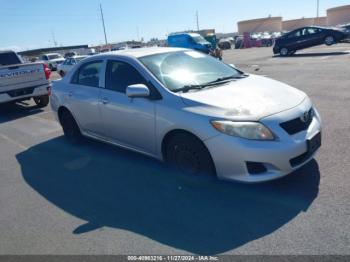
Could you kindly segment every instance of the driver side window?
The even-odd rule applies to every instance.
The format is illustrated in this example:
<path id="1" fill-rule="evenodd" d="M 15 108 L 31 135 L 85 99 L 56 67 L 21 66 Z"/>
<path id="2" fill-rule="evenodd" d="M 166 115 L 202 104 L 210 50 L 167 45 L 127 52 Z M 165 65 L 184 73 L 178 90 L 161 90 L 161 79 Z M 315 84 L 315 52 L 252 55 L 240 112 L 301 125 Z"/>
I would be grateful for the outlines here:
<path id="1" fill-rule="evenodd" d="M 301 30 L 297 30 L 299 31 L 296 31 L 292 33 L 287 37 L 289 38 L 300 37 L 301 35 Z"/>
<path id="2" fill-rule="evenodd" d="M 108 61 L 107 65 L 106 74 L 106 85 L 105 85 L 107 89 L 122 93 L 126 93 L 126 89 L 129 85 L 138 84 L 147 84 L 147 82 L 144 78 L 134 67 L 127 63 L 119 61 Z"/>

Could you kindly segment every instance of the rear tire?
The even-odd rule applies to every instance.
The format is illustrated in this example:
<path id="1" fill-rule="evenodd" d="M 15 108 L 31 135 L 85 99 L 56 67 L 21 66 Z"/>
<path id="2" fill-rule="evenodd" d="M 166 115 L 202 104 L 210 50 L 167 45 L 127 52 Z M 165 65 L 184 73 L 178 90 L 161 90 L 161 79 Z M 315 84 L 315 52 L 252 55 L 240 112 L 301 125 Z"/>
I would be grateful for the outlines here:
<path id="1" fill-rule="evenodd" d="M 67 110 L 64 110 L 60 115 L 60 122 L 63 129 L 64 134 L 66 138 L 69 142 L 74 144 L 78 144 L 82 142 L 82 135 L 78 125 L 75 120 L 71 113 Z"/>
<path id="2" fill-rule="evenodd" d="M 289 55 L 290 51 L 289 52 L 288 48 L 284 47 L 280 49 L 280 55 L 284 57 Z"/>
<path id="3" fill-rule="evenodd" d="M 207 174 L 211 175 L 215 175 L 215 167 L 209 152 L 203 143 L 197 138 L 189 134 L 181 133 L 177 134 L 170 139 L 166 146 L 165 157 L 167 162 L 178 170 L 192 175 Z"/>
<path id="4" fill-rule="evenodd" d="M 49 96 L 47 95 L 43 95 L 45 96 L 34 97 L 33 99 L 37 106 L 40 108 L 46 107 L 49 103 Z"/>
<path id="5" fill-rule="evenodd" d="M 336 43 L 335 38 L 332 36 L 327 36 L 325 39 L 325 44 L 328 46 L 330 46 Z"/>

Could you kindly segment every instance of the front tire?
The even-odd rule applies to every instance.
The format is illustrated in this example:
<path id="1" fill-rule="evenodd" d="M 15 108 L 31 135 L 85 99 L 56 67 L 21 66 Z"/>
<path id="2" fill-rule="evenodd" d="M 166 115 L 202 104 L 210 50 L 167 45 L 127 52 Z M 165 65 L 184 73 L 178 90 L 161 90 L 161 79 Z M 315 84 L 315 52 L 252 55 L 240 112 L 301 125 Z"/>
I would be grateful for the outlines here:
<path id="1" fill-rule="evenodd" d="M 171 138 L 166 147 L 166 159 L 169 164 L 173 166 L 178 170 L 192 175 L 206 174 L 213 175 L 215 174 L 215 168 L 211 157 L 209 152 L 203 143 L 197 138 L 193 136 L 188 134 L 182 133 L 183 134 L 178 134 Z"/>
<path id="2" fill-rule="evenodd" d="M 73 144 L 77 144 L 81 142 L 82 140 L 82 135 L 79 127 L 71 113 L 67 110 L 64 110 L 60 115 L 60 122 L 63 129 L 64 134 L 66 138 L 69 142 Z"/>
<path id="3" fill-rule="evenodd" d="M 280 55 L 284 57 L 289 55 L 290 51 L 289 52 L 288 48 L 284 47 L 280 49 Z"/>
<path id="4" fill-rule="evenodd" d="M 328 46 L 330 46 L 336 43 L 335 38 L 332 36 L 327 36 L 325 39 L 325 44 Z"/>
<path id="5" fill-rule="evenodd" d="M 43 108 L 47 106 L 49 103 L 49 96 L 47 95 L 43 95 L 45 96 L 34 97 L 33 99 L 36 104 L 39 108 Z"/>

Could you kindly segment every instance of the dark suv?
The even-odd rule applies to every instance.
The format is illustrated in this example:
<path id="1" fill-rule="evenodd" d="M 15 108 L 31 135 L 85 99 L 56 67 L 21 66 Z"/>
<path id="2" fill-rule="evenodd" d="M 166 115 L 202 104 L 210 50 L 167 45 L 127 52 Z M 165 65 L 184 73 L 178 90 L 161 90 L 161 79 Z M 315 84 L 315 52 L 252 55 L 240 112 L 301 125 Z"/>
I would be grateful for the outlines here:
<path id="1" fill-rule="evenodd" d="M 325 44 L 329 46 L 340 42 L 346 38 L 347 34 L 341 29 L 334 28 L 312 27 L 304 27 L 295 30 L 286 34 L 279 38 L 275 40 L 275 45 L 273 49 L 274 54 L 279 54 L 282 56 L 292 55 L 298 50 L 319 45 Z"/>

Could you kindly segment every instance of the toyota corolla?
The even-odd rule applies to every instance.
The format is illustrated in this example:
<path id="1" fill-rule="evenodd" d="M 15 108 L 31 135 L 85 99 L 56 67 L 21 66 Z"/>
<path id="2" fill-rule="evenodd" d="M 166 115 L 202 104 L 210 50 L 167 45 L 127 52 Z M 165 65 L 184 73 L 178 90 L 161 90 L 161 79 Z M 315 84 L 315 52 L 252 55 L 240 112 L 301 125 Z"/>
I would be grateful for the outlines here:
<path id="1" fill-rule="evenodd" d="M 211 173 L 222 179 L 251 183 L 273 180 L 291 173 L 312 160 L 321 145 L 321 119 L 310 99 L 304 92 L 269 78 L 245 73 L 233 67 L 204 54 L 186 49 L 168 48 L 145 48 L 120 51 L 98 55 L 86 59 L 71 70 L 64 79 L 53 83 L 51 106 L 63 128 L 65 136 L 72 142 L 77 142 L 83 136 L 95 139 L 141 153 L 168 162 L 179 170 L 191 174 Z"/>

